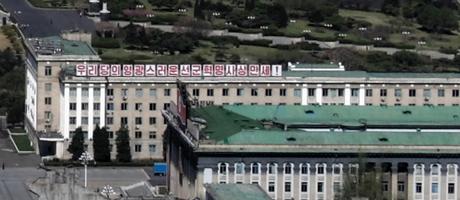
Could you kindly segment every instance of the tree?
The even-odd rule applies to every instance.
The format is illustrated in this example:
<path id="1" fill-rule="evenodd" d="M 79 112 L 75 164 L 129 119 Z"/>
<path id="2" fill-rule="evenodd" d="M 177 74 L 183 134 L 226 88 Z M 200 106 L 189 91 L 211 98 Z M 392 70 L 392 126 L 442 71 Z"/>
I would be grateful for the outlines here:
<path id="1" fill-rule="evenodd" d="M 287 12 L 285 8 L 282 4 L 276 3 L 272 6 L 268 6 L 267 9 L 267 13 L 268 13 L 270 18 L 274 21 L 275 25 L 279 27 L 286 27 L 288 23 L 288 17 Z"/>
<path id="2" fill-rule="evenodd" d="M 256 4 L 255 0 L 245 0 L 245 10 L 250 11 L 254 9 L 255 8 L 255 4 Z"/>
<path id="3" fill-rule="evenodd" d="M 205 18 L 205 16 L 203 10 L 203 5 L 204 1 L 202 0 L 195 0 L 194 9 L 194 17 L 200 19 L 204 20 Z"/>
<path id="4" fill-rule="evenodd" d="M 76 161 L 77 160 L 78 160 L 84 151 L 84 135 L 82 130 L 81 127 L 79 127 L 75 130 L 70 146 L 69 144 L 68 150 L 72 155 L 72 160 Z"/>
<path id="5" fill-rule="evenodd" d="M 107 131 L 105 127 L 101 128 L 97 125 L 94 131 L 93 132 L 93 142 L 94 158 L 96 161 L 103 162 L 109 162 L 110 160 L 110 150 L 109 145 L 110 145 L 108 132 Z"/>
<path id="6" fill-rule="evenodd" d="M 131 155 L 130 142 L 129 133 L 128 129 L 124 128 L 125 127 L 120 127 L 120 128 L 117 132 L 116 144 L 117 146 L 117 153 L 116 157 L 119 162 L 130 162 L 132 159 Z"/>
<path id="7" fill-rule="evenodd" d="M 383 13 L 395 16 L 398 16 L 400 12 L 399 10 L 400 6 L 399 0 L 384 0 L 382 5 L 381 10 Z"/>
<path id="8" fill-rule="evenodd" d="M 445 8 L 440 9 L 435 7 L 431 5 L 427 5 L 423 7 L 418 12 L 417 18 L 417 22 L 423 26 L 423 27 L 429 31 L 437 32 L 439 33 L 445 31 L 450 31 L 458 29 L 458 25 L 457 18 L 455 14 L 451 9 Z"/>

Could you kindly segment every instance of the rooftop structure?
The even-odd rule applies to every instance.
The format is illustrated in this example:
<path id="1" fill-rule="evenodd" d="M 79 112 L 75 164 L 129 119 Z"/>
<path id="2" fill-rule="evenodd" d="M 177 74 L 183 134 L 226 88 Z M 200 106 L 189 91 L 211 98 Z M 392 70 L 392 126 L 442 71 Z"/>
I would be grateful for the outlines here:
<path id="1" fill-rule="evenodd" d="M 205 186 L 207 194 L 206 200 L 231 200 L 240 199 L 261 200 L 272 200 L 263 190 L 259 185 L 249 184 L 210 184 Z"/>
<path id="2" fill-rule="evenodd" d="M 28 44 L 33 48 L 34 52 L 38 55 L 52 55 L 56 56 L 61 55 L 97 55 L 97 53 L 86 43 L 78 41 L 65 40 L 60 37 L 56 36 L 49 36 L 51 37 L 37 38 L 31 38 L 27 39 Z"/>
<path id="3" fill-rule="evenodd" d="M 339 62 L 338 64 L 332 63 L 316 64 L 296 63 L 294 63 L 288 62 L 288 66 L 289 70 L 294 71 L 345 71 L 345 66 L 341 63 Z"/>

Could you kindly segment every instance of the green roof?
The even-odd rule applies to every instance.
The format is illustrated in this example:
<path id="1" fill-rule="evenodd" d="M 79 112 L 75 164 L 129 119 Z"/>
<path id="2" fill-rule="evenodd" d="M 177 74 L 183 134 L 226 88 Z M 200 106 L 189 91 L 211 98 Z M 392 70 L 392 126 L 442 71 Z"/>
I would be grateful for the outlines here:
<path id="1" fill-rule="evenodd" d="M 206 192 L 215 200 L 233 200 L 238 199 L 259 200 L 268 200 L 272 199 L 262 190 L 259 185 L 255 184 L 210 184 L 205 186 L 206 188 Z"/>
<path id="2" fill-rule="evenodd" d="M 206 120 L 206 127 L 200 131 L 218 144 L 313 144 L 332 144 L 383 145 L 460 145 L 460 132 L 431 132 L 424 130 L 417 132 L 417 128 L 446 129 L 460 129 L 460 107 L 405 106 L 396 107 L 384 106 L 274 106 L 235 105 L 233 106 L 214 106 L 204 107 L 192 110 L 192 115 Z M 320 131 L 311 128 L 341 128 L 346 131 Z M 362 131 L 361 128 L 373 128 L 382 130 Z M 412 133 L 394 129 L 403 129 L 405 128 L 412 129 Z M 269 124 L 273 122 L 273 126 L 263 126 Z"/>
<path id="3" fill-rule="evenodd" d="M 85 42 L 79 41 L 67 40 L 62 38 L 58 36 L 51 36 L 49 37 L 39 38 L 43 43 L 54 44 L 59 46 L 62 47 L 62 55 L 97 55 L 90 45 Z"/>

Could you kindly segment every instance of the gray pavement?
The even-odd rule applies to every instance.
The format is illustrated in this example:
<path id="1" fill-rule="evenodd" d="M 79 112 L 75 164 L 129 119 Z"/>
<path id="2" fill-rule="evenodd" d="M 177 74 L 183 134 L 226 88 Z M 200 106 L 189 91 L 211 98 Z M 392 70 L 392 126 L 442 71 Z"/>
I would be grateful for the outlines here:
<path id="1" fill-rule="evenodd" d="M 6 168 L 17 167 L 37 167 L 41 161 L 39 156 L 35 154 L 17 154 L 13 145 L 9 138 L 7 133 L 5 132 L 0 132 L 0 168 L 2 164 L 4 164 Z"/>
<path id="2" fill-rule="evenodd" d="M 77 29 L 89 32 L 93 32 L 95 28 L 94 22 L 84 16 L 80 15 L 80 12 L 76 10 L 50 9 L 42 9 L 33 7 L 25 0 L 0 0 L 0 4 L 10 13 L 26 37 L 42 37 L 59 35 L 63 30 L 75 30 Z"/>

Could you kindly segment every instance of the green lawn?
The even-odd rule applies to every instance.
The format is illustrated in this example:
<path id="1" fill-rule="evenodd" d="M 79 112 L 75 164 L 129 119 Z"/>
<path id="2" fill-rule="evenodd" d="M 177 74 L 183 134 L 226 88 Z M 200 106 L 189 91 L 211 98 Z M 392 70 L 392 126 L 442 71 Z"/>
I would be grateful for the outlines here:
<path id="1" fill-rule="evenodd" d="M 349 17 L 357 20 L 361 20 L 366 21 L 374 25 L 384 25 L 388 26 L 392 24 L 390 23 L 395 20 L 400 20 L 395 17 L 383 14 L 383 13 L 376 12 L 352 10 L 340 9 L 339 11 L 339 15 L 343 17 Z"/>
<path id="2" fill-rule="evenodd" d="M 14 142 L 20 151 L 34 151 L 34 150 L 30 145 L 30 141 L 27 135 L 12 135 Z"/>

